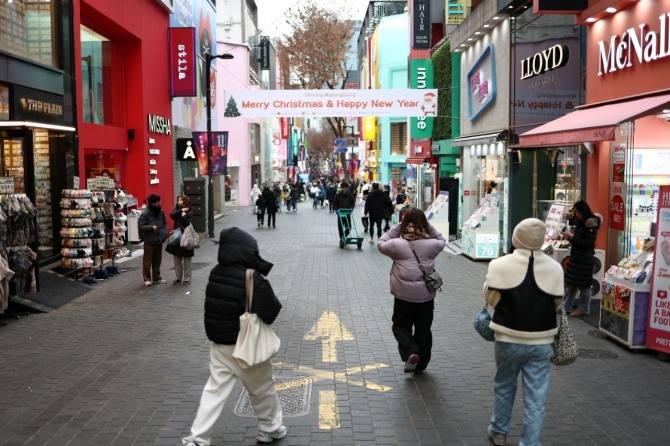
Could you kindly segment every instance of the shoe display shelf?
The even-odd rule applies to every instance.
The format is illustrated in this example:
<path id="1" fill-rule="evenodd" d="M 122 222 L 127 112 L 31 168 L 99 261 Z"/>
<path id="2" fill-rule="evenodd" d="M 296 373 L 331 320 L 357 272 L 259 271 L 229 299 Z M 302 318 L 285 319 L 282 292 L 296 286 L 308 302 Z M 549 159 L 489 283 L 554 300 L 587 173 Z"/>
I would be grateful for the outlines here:
<path id="1" fill-rule="evenodd" d="M 640 252 L 625 258 L 616 265 L 612 265 L 607 272 L 601 283 L 601 296 L 599 330 L 611 338 L 621 343 L 631 349 L 641 349 L 646 348 L 646 336 L 651 288 L 650 281 L 652 274 L 653 252 Z"/>
<path id="2" fill-rule="evenodd" d="M 89 271 L 93 264 L 92 255 L 92 241 L 91 237 L 93 233 L 91 190 L 84 190 L 67 189 L 62 191 L 60 204 L 61 212 L 61 228 L 60 232 L 61 242 L 61 264 L 63 268 L 76 270 L 75 277 L 84 272 Z"/>
<path id="3" fill-rule="evenodd" d="M 479 206 L 465 222 L 462 228 L 462 246 L 463 254 L 475 260 L 490 259 L 498 258 L 500 251 L 500 218 L 499 195 L 492 195 L 482 199 Z"/>

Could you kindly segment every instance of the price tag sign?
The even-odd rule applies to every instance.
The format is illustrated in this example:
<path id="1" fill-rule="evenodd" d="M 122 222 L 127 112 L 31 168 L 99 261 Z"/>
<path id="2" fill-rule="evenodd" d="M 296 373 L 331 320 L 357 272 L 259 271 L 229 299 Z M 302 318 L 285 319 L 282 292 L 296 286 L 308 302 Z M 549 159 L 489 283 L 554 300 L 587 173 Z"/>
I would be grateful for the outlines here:
<path id="1" fill-rule="evenodd" d="M 12 177 L 0 177 L 0 193 L 6 194 L 7 193 L 13 193 L 15 192 L 14 185 L 14 178 Z"/>
<path id="2" fill-rule="evenodd" d="M 476 252 L 477 258 L 498 258 L 499 242 L 499 234 L 476 234 Z"/>

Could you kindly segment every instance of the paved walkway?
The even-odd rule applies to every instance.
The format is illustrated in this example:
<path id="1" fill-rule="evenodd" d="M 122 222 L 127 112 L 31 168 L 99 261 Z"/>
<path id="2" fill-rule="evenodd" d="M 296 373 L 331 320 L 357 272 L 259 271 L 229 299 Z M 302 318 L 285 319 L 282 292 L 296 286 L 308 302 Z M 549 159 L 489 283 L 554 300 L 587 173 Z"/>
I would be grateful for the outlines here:
<path id="1" fill-rule="evenodd" d="M 280 445 L 489 445 L 484 432 L 492 409 L 493 345 L 481 339 L 472 329 L 472 319 L 482 303 L 481 288 L 487 265 L 459 256 L 440 255 L 437 266 L 448 285 L 436 300 L 433 360 L 422 377 L 404 375 L 391 331 L 392 298 L 388 291 L 390 261 L 366 241 L 361 251 L 354 246 L 338 247 L 335 215 L 301 202 L 298 214 L 278 214 L 276 229 L 258 228 L 249 208 L 226 208 L 227 216 L 217 222 L 218 229 L 235 225 L 251 232 L 258 239 L 262 256 L 276 265 L 268 278 L 285 306 L 274 326 L 283 342 L 274 368 L 285 408 L 289 435 Z M 122 264 L 129 271 L 96 286 L 85 296 L 49 314 L 34 314 L 0 327 L 0 445 L 177 445 L 193 419 L 208 372 L 208 346 L 203 327 L 203 294 L 209 272 L 216 260 L 218 246 L 205 239 L 195 258 L 192 286 L 142 286 L 140 258 Z M 670 437 L 670 363 L 660 361 L 653 352 L 631 352 L 600 336 L 593 327 L 580 320 L 572 324 L 581 348 L 596 358 L 581 358 L 569 367 L 553 367 L 543 440 L 543 445 L 663 445 Z M 215 430 L 213 445 L 255 444 L 256 428 L 241 387 L 236 387 Z M 521 421 L 520 397 L 514 413 L 510 444 L 517 444 Z M 164 278 L 172 280 L 172 258 L 164 256 Z"/>

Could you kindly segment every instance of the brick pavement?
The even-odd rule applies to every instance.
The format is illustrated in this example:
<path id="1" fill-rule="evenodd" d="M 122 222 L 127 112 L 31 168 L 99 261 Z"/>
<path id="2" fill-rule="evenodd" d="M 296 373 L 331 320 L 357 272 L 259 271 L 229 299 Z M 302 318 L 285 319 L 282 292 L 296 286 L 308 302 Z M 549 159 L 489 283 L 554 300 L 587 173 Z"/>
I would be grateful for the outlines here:
<path id="1" fill-rule="evenodd" d="M 228 215 L 216 223 L 219 228 L 237 225 L 257 236 L 263 257 L 276 264 L 268 278 L 285 306 L 274 327 L 283 341 L 275 371 L 278 378 L 311 377 L 312 384 L 306 415 L 284 418 L 290 435 L 279 444 L 302 445 L 489 445 L 484 433 L 492 407 L 493 344 L 480 339 L 470 324 L 482 301 L 481 288 L 487 265 L 444 254 L 438 258 L 438 269 L 448 284 L 436 301 L 433 359 L 425 375 L 416 378 L 403 374 L 391 328 L 392 299 L 388 292 L 388 275 L 391 261 L 366 242 L 360 251 L 354 246 L 338 247 L 334 215 L 301 202 L 298 214 L 278 214 L 277 229 L 258 229 L 249 208 L 227 208 Z M 208 346 L 202 325 L 202 297 L 208 274 L 216 259 L 217 246 L 205 240 L 194 258 L 194 276 L 191 286 L 142 286 L 140 258 L 122 264 L 129 271 L 96 286 L 85 296 L 49 314 L 33 314 L 0 328 L 0 445 L 177 445 L 190 426 L 207 376 Z M 666 445 L 670 436 L 670 363 L 661 362 L 653 352 L 631 352 L 602 337 L 583 321 L 572 323 L 580 347 L 617 354 L 616 359 L 579 359 L 572 367 L 553 368 L 543 440 L 543 445 Z M 243 388 L 236 387 L 214 432 L 213 445 L 255 444 L 256 427 L 253 418 L 236 415 L 236 404 Z M 305 339 L 312 326 L 328 311 L 337 316 L 355 339 L 336 342 L 336 362 L 324 362 L 322 341 Z M 335 406 L 322 405 L 339 414 L 335 428 L 325 429 L 319 403 L 328 396 L 335 395 Z M 520 400 L 515 409 L 510 444 L 517 442 L 521 426 Z M 163 277 L 172 281 L 171 256 L 164 256 Z"/>

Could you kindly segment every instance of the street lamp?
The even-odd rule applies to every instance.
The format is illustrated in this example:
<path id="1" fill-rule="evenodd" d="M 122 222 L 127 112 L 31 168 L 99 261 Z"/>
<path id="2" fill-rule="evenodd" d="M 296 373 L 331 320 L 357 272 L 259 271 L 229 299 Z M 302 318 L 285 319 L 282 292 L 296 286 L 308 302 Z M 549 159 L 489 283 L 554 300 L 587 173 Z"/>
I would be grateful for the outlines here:
<path id="1" fill-rule="evenodd" d="M 213 163 L 211 125 L 211 84 L 210 80 L 211 74 L 211 62 L 215 59 L 233 59 L 234 55 L 227 53 L 219 55 L 214 55 L 206 54 L 205 74 L 206 96 L 207 133 L 207 140 L 208 180 L 208 237 L 214 239 L 214 210 L 213 187 Z M 225 201 L 225 190 L 224 192 L 224 203 Z"/>

